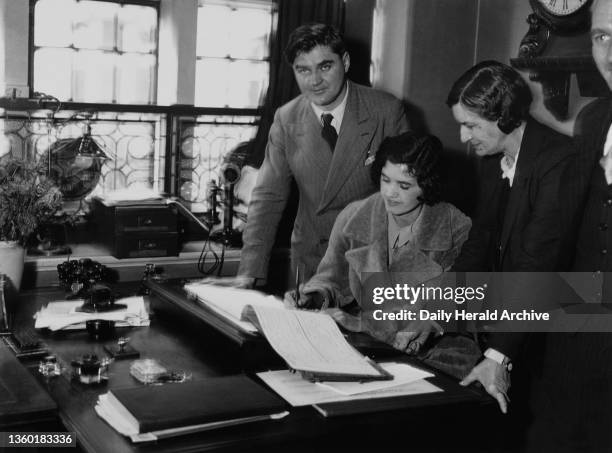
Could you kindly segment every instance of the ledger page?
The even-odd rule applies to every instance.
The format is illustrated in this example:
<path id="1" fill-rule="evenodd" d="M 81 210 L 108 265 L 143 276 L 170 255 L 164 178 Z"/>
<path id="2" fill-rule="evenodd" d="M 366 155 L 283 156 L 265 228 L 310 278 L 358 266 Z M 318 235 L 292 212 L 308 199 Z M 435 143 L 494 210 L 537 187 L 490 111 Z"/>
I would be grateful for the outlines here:
<path id="1" fill-rule="evenodd" d="M 257 328 L 250 323 L 241 319 L 241 315 L 244 308 L 247 305 L 257 306 L 262 305 L 273 307 L 283 308 L 283 304 L 281 300 L 273 296 L 267 295 L 255 290 L 240 289 L 196 282 L 185 285 L 184 289 L 189 293 L 196 297 L 200 302 L 242 329 L 249 332 L 257 332 Z"/>
<path id="2" fill-rule="evenodd" d="M 252 307 L 256 315 L 263 332 L 272 347 L 288 364 L 293 369 L 304 371 L 327 374 L 333 373 L 370 376 L 379 376 L 380 372 L 372 366 L 369 360 L 351 346 L 344 337 L 335 322 L 328 314 L 298 310 L 279 309 L 257 305 Z"/>

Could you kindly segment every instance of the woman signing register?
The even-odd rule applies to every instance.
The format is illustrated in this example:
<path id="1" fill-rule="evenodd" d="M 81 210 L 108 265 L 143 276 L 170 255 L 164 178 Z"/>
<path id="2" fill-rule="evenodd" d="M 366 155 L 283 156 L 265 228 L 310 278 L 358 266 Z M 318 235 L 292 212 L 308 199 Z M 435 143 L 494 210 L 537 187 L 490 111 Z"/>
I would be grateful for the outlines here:
<path id="1" fill-rule="evenodd" d="M 380 188 L 379 192 L 365 199 L 351 203 L 339 215 L 334 225 L 326 253 L 313 277 L 299 289 L 299 295 L 294 291 L 288 292 L 285 297 L 288 303 L 309 309 L 325 309 L 344 327 L 353 331 L 363 331 L 408 353 L 417 353 L 430 334 L 440 335 L 443 331 L 435 321 L 377 321 L 372 318 L 373 308 L 371 297 L 363 288 L 369 284 L 362 280 L 375 274 L 379 280 L 401 274 L 401 283 L 415 286 L 435 284 L 452 265 L 468 235 L 471 224 L 470 219 L 454 206 L 440 200 L 440 176 L 439 164 L 442 145 L 436 137 L 429 135 L 418 136 L 411 132 L 383 140 L 370 172 L 374 181 Z M 480 354 L 476 345 L 470 338 L 444 336 L 432 342 L 436 346 L 420 352 L 431 364 L 459 376 L 466 374 Z M 403 308 L 388 301 L 389 309 L 396 311 Z M 393 287 L 398 282 L 387 280 L 384 284 Z"/>

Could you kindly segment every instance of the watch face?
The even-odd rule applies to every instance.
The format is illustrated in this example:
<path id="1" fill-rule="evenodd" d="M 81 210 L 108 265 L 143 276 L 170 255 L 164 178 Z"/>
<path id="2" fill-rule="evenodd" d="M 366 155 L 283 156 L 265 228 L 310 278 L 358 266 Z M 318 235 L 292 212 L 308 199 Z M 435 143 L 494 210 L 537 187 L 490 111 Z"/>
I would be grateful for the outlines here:
<path id="1" fill-rule="evenodd" d="M 539 3 L 547 10 L 554 15 L 563 16 L 569 15 L 575 12 L 588 3 L 588 0 L 538 0 Z"/>

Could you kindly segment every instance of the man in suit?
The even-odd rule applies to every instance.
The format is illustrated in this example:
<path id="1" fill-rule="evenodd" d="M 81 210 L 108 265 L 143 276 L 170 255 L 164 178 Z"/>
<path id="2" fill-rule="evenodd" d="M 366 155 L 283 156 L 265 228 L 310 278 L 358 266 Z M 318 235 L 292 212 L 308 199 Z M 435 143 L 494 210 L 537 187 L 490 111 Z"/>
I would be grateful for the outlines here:
<path id="1" fill-rule="evenodd" d="M 612 432 L 610 425 L 612 418 L 612 333 L 609 326 L 592 328 L 606 316 L 612 314 L 612 205 L 612 102 L 610 98 L 601 98 L 586 106 L 577 119 L 575 133 L 577 151 L 564 176 L 560 197 L 563 201 L 564 225 L 570 226 L 567 247 L 575 251 L 571 276 L 574 280 L 574 286 L 587 303 L 572 308 L 574 312 L 593 314 L 574 326 L 574 332 L 546 335 L 540 377 L 535 383 L 533 393 L 540 411 L 529 433 L 530 451 L 581 452 L 612 452 Z M 598 69 L 612 91 L 612 0 L 595 0 L 591 8 L 591 30 L 592 54 Z"/>
<path id="2" fill-rule="evenodd" d="M 532 96 L 528 86 L 515 70 L 499 62 L 485 60 L 466 72 L 455 82 L 448 96 L 447 103 L 460 127 L 461 139 L 481 158 L 481 193 L 476 216 L 469 237 L 453 267 L 454 271 L 477 272 L 532 272 L 557 270 L 562 258 L 560 247 L 561 240 L 559 186 L 562 174 L 571 154 L 570 139 L 537 122 L 529 114 Z M 519 333 L 490 335 L 483 359 L 461 383 L 467 385 L 478 380 L 498 402 L 503 413 L 507 412 L 508 398 L 510 361 L 517 356 L 525 336 Z M 503 299 L 523 302 L 522 294 L 509 294 L 504 290 Z M 526 274 L 505 274 L 504 279 L 525 278 Z M 526 285 L 513 281 L 513 285 L 504 284 L 522 291 Z"/>
<path id="3" fill-rule="evenodd" d="M 391 95 L 350 82 L 346 75 L 350 65 L 350 58 L 343 41 L 337 30 L 328 25 L 314 24 L 298 27 L 290 37 L 284 56 L 292 67 L 301 94 L 277 110 L 270 132 L 265 156 L 250 203 L 238 276 L 230 281 L 235 286 L 252 287 L 257 279 L 266 280 L 269 260 L 278 225 L 289 196 L 292 180 L 296 181 L 299 192 L 299 203 L 291 240 L 291 256 L 293 268 L 299 265 L 304 282 L 312 276 L 325 252 L 333 224 L 338 214 L 348 203 L 366 197 L 376 190 L 369 177 L 369 169 L 379 145 L 385 137 L 398 135 L 409 129 L 402 104 Z"/>

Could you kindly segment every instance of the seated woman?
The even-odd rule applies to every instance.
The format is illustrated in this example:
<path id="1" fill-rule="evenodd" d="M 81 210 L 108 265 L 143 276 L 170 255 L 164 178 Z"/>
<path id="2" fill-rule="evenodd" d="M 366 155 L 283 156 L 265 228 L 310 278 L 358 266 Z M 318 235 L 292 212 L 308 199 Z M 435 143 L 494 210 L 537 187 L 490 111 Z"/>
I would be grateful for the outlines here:
<path id="1" fill-rule="evenodd" d="M 375 305 L 370 294 L 363 289 L 369 285 L 392 287 L 397 283 L 414 287 L 437 285 L 452 265 L 468 235 L 471 224 L 470 219 L 452 205 L 440 201 L 439 162 L 443 146 L 436 137 L 429 135 L 419 136 L 409 132 L 383 141 L 371 169 L 372 178 L 380 187 L 380 191 L 365 199 L 351 203 L 339 214 L 332 231 L 327 251 L 314 276 L 300 288 L 299 298 L 294 291 L 286 294 L 287 301 L 301 308 L 327 309 L 341 325 L 350 330 L 365 332 L 406 352 L 417 353 L 428 338 L 441 335 L 443 329 L 434 321 L 403 321 L 375 320 L 372 315 L 377 308 L 387 312 L 408 308 L 413 312 L 418 305 L 408 303 L 397 304 L 395 300 Z M 437 346 L 423 349 L 421 356 L 440 368 L 459 377 L 465 375 L 481 354 L 478 348 L 469 337 L 445 335 L 427 343 Z M 357 315 L 349 314 L 356 301 Z"/>

